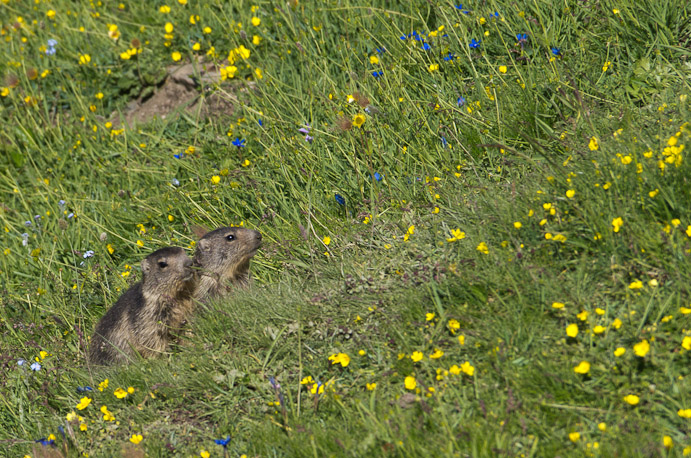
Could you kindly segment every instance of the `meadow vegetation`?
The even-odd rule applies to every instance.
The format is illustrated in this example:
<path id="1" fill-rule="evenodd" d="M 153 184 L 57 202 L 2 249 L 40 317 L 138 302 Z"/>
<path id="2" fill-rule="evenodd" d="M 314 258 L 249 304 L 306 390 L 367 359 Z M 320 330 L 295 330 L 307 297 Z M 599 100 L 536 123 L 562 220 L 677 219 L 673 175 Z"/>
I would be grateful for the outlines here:
<path id="1" fill-rule="evenodd" d="M 685 456 L 691 454 L 691 186 L 686 144 L 690 139 L 691 11 L 684 1 L 599 0 L 551 2 L 380 0 L 271 1 L 171 0 L 167 2 L 0 0 L 0 188 L 3 192 L 0 213 L 0 447 L 7 456 L 550 456 Z M 119 367 L 90 367 L 84 358 L 93 326 L 120 294 L 140 278 L 139 261 L 158 248 L 173 245 L 194 251 L 194 224 L 215 227 L 232 224 L 261 230 L 265 245 L 252 262 L 252 287 L 198 309 L 187 336 L 164 357 Z M 170 96 L 181 108 L 137 123 L 125 121 L 173 83 L 170 74 L 191 63 L 185 102 Z"/>

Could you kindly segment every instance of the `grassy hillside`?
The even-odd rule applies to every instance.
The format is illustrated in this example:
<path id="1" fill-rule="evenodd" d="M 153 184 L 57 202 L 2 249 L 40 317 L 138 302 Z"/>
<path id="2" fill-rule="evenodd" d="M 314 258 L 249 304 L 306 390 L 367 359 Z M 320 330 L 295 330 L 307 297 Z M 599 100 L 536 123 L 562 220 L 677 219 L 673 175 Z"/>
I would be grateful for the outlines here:
<path id="1" fill-rule="evenodd" d="M 691 453 L 691 285 L 691 167 L 685 146 L 690 137 L 691 11 L 685 2 L 630 1 L 505 2 L 385 1 L 259 2 L 177 0 L 165 2 L 0 1 L 0 190 L 0 287 L 0 447 L 9 456 L 583 456 L 684 456 Z M 139 261 L 158 248 L 175 244 L 194 252 L 194 224 L 212 227 L 233 224 L 261 230 L 266 244 L 252 262 L 253 287 L 199 309 L 188 336 L 166 356 L 121 367 L 89 367 L 84 354 L 95 323 L 121 294 L 141 278 Z"/>

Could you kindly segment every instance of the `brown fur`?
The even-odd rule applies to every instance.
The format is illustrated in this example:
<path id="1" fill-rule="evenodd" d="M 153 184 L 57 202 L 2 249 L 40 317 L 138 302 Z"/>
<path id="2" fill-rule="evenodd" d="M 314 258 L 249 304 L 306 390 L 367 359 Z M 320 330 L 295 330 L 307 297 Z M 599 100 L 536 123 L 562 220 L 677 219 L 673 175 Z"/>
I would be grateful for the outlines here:
<path id="1" fill-rule="evenodd" d="M 136 354 L 146 357 L 156 356 L 166 351 L 169 342 L 180 329 L 193 310 L 192 294 L 195 288 L 196 280 L 191 259 L 187 257 L 183 249 L 175 247 L 168 247 L 159 250 L 146 257 L 141 263 L 143 279 L 126 291 L 101 319 L 96 326 L 95 333 L 91 340 L 89 358 L 91 363 L 104 365 L 129 361 Z"/>
<path id="2" fill-rule="evenodd" d="M 247 286 L 249 279 L 249 262 L 261 245 L 262 236 L 260 232 L 244 228 L 234 227 L 222 227 L 204 234 L 199 240 L 194 257 L 195 267 L 199 269 L 199 276 L 194 296 L 198 300 L 202 302 L 214 297 L 227 295 L 232 285 L 239 286 Z M 200 231 L 195 228 L 195 232 L 198 236 Z"/>

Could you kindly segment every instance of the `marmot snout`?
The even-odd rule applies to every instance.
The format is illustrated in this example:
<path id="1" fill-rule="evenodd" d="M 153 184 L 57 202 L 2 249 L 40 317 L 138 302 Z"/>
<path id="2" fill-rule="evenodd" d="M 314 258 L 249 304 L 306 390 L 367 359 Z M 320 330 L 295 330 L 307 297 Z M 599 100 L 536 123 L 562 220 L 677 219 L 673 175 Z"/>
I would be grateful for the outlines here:
<path id="1" fill-rule="evenodd" d="M 236 227 L 222 227 L 204 234 L 198 242 L 194 257 L 195 267 L 199 269 L 199 277 L 194 297 L 201 301 L 216 296 L 223 296 L 227 294 L 231 285 L 245 286 L 249 279 L 249 264 L 250 260 L 261 246 L 262 236 L 259 231 Z"/>
<path id="2" fill-rule="evenodd" d="M 178 332 L 193 309 L 192 295 L 195 289 L 196 279 L 192 260 L 187 256 L 182 248 L 168 247 L 156 251 L 145 258 L 141 263 L 143 279 L 126 291 L 98 322 L 90 345 L 89 360 L 96 364 L 108 364 L 127 361 L 137 353 L 145 357 L 157 355 L 165 351 L 172 337 Z"/>

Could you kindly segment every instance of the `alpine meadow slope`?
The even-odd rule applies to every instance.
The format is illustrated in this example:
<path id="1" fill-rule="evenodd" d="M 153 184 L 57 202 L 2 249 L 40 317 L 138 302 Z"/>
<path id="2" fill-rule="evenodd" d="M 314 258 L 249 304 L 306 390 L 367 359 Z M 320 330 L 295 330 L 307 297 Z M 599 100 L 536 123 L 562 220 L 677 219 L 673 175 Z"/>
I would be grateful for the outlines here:
<path id="1" fill-rule="evenodd" d="M 259 456 L 685 456 L 691 454 L 691 261 L 691 166 L 685 145 L 690 139 L 691 11 L 682 1 L 445 2 L 372 0 L 264 1 L 177 0 L 168 2 L 0 0 L 0 187 L 3 196 L 0 211 L 0 455 L 40 457 Z M 194 254 L 193 226 L 240 226 L 261 231 L 264 244 L 250 264 L 251 286 L 197 308 L 185 334 L 164 356 L 115 367 L 90 367 L 85 356 L 95 324 L 124 291 L 141 279 L 140 260 L 164 246 L 179 246 Z"/>

